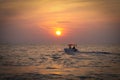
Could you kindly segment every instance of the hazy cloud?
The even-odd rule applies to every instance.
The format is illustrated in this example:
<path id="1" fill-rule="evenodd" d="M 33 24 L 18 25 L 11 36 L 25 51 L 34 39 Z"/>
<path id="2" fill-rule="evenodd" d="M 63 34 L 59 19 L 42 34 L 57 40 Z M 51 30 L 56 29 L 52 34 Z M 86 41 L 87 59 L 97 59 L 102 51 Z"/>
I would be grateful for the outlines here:
<path id="1" fill-rule="evenodd" d="M 119 43 L 120 38 L 118 34 L 119 34 L 120 18 L 119 20 L 120 14 L 120 0 L 33 0 L 0 0 L 0 41 L 6 41 L 10 42 L 19 41 L 23 42 L 25 41 L 38 42 L 50 40 L 49 42 L 55 41 L 55 39 L 54 32 L 57 27 L 63 28 L 63 34 L 62 38 L 64 38 L 62 42 L 66 41 L 70 41 L 83 42 L 107 42 L 108 41 L 112 43 L 113 42 L 117 42 Z"/>

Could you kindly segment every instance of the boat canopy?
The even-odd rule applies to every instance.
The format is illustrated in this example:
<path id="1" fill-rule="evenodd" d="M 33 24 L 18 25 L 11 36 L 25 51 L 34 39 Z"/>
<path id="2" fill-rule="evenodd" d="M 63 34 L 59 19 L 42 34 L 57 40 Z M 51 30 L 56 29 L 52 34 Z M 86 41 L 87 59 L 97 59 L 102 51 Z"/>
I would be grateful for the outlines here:
<path id="1" fill-rule="evenodd" d="M 77 44 L 70 43 L 70 44 L 67 45 L 69 46 L 77 46 Z"/>

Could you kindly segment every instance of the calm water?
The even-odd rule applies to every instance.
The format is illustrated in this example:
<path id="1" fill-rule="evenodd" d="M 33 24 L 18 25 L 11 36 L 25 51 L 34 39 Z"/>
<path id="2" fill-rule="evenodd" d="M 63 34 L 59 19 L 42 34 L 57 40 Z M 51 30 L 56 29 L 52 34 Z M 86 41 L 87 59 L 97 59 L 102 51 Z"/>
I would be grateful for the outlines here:
<path id="1" fill-rule="evenodd" d="M 0 80 L 120 80 L 120 46 L 110 45 L 78 45 L 78 47 L 77 47 L 81 52 L 74 55 L 70 55 L 65 53 L 63 50 L 66 46 L 64 45 L 0 45 Z"/>

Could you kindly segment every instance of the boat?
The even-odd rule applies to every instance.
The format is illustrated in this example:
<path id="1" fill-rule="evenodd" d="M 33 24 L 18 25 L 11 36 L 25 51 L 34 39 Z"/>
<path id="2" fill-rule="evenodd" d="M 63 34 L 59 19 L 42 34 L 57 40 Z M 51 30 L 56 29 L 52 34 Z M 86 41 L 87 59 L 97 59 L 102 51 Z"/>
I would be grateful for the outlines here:
<path id="1" fill-rule="evenodd" d="M 78 45 L 74 44 L 68 44 L 69 48 L 64 48 L 64 52 L 68 54 L 75 54 L 79 52 L 78 48 L 77 50 L 76 47 Z"/>

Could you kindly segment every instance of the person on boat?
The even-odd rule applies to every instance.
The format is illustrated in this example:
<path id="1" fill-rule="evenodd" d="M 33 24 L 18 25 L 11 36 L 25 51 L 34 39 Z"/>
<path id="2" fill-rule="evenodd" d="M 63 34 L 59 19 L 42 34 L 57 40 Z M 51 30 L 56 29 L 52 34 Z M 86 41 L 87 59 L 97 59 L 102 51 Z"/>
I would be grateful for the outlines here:
<path id="1" fill-rule="evenodd" d="M 70 47 L 73 45 L 69 44 L 68 47 L 69 45 L 69 49 L 73 49 Z"/>
<path id="2" fill-rule="evenodd" d="M 75 48 L 75 44 L 72 49 L 75 51 L 77 51 L 76 46 Z"/>

